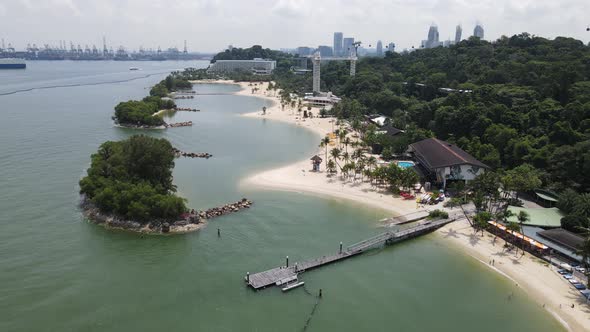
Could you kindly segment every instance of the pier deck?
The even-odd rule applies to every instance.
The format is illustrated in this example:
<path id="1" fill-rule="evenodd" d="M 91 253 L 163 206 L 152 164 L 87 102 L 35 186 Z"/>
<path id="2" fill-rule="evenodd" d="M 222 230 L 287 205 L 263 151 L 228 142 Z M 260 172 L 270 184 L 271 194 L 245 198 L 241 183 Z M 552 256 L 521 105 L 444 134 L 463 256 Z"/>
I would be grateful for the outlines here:
<path id="1" fill-rule="evenodd" d="M 274 285 L 282 280 L 295 277 L 303 272 L 339 261 L 362 253 L 374 247 L 397 242 L 427 233 L 439 228 L 448 223 L 454 221 L 454 219 L 446 219 L 430 222 L 425 222 L 405 230 L 385 232 L 350 246 L 338 253 L 320 257 L 300 262 L 290 266 L 280 266 L 275 268 L 250 275 L 247 275 L 245 279 L 249 286 L 255 289 L 259 289 Z"/>

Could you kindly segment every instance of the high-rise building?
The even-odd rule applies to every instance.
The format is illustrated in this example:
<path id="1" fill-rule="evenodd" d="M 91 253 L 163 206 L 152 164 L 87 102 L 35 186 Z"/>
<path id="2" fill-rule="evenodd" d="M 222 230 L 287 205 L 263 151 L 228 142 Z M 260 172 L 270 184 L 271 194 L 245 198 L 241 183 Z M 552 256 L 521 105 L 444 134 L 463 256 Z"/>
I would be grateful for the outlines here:
<path id="1" fill-rule="evenodd" d="M 306 47 L 302 46 L 297 48 L 297 54 L 300 56 L 307 56 L 312 55 L 313 51 L 313 49 L 309 47 Z"/>
<path id="2" fill-rule="evenodd" d="M 337 57 L 343 56 L 343 33 L 341 32 L 336 32 L 334 33 L 333 50 L 333 55 Z"/>
<path id="3" fill-rule="evenodd" d="M 462 35 L 462 29 L 461 25 L 457 25 L 456 28 L 455 41 L 454 39 L 455 44 L 457 44 L 461 41 Z"/>
<path id="4" fill-rule="evenodd" d="M 393 43 L 389 43 L 388 47 L 388 51 L 393 53 L 394 51 L 395 53 L 395 45 L 396 47 L 395 43 L 391 42 Z"/>
<path id="5" fill-rule="evenodd" d="M 428 34 L 428 37 L 424 45 L 425 48 L 432 48 L 437 47 L 440 45 L 439 40 L 439 36 L 438 27 L 434 24 L 430 26 Z"/>
<path id="6" fill-rule="evenodd" d="M 318 51 L 320 52 L 321 57 L 332 57 L 333 55 L 333 51 L 332 47 L 323 45 L 321 45 L 318 47 Z"/>
<path id="7" fill-rule="evenodd" d="M 351 54 L 354 54 L 354 45 L 353 47 L 354 42 L 354 38 L 344 38 L 343 41 L 343 56 L 346 57 L 347 57 L 351 56 Z"/>
<path id="8" fill-rule="evenodd" d="M 378 56 L 382 56 L 383 54 L 383 46 L 381 41 L 380 40 L 377 42 L 376 49 L 376 53 Z"/>
<path id="9" fill-rule="evenodd" d="M 484 30 L 483 26 L 479 23 L 477 23 L 474 29 L 474 36 L 479 38 L 483 40 L 484 38 Z"/>

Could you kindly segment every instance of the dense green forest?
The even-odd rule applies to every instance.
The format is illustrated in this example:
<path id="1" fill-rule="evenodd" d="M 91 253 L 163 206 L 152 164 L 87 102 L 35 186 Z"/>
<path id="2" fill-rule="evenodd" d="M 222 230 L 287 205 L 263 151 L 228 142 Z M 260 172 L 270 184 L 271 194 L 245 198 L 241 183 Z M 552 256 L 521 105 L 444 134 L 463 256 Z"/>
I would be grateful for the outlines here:
<path id="1" fill-rule="evenodd" d="M 131 100 L 129 101 L 119 103 L 115 108 L 114 120 L 118 123 L 124 125 L 135 125 L 158 126 L 164 125 L 165 123 L 162 116 L 154 116 L 155 113 L 162 109 L 170 109 L 176 107 L 175 103 L 171 100 L 153 96 L 149 96 L 140 101 Z"/>
<path id="2" fill-rule="evenodd" d="M 153 219 L 176 220 L 183 213 L 187 211 L 184 199 L 173 194 L 177 188 L 172 184 L 172 169 L 174 165 L 174 152 L 170 143 L 164 139 L 157 139 L 141 135 L 135 135 L 126 140 L 117 142 L 109 141 L 102 144 L 96 153 L 91 156 L 91 166 L 87 171 L 87 176 L 80 181 L 80 192 L 104 212 L 113 213 L 141 222 L 148 222 Z"/>
<path id="3" fill-rule="evenodd" d="M 192 89 L 192 85 L 187 78 L 183 76 L 181 72 L 174 72 L 169 75 L 163 80 L 150 89 L 150 96 L 165 97 L 170 93 L 180 90 Z"/>
<path id="4" fill-rule="evenodd" d="M 173 100 L 166 98 L 170 92 L 185 89 L 189 89 L 193 86 L 186 78 L 182 77 L 180 73 L 175 72 L 168 76 L 163 80 L 150 89 L 150 95 L 140 101 L 134 100 L 119 103 L 115 108 L 115 113 L 113 118 L 118 124 L 127 125 L 158 126 L 166 124 L 161 116 L 154 116 L 155 113 L 163 109 L 174 109 L 176 105 Z"/>
<path id="5" fill-rule="evenodd" d="M 560 191 L 570 187 L 582 191 L 590 191 L 590 48 L 577 40 L 561 37 L 551 40 L 524 33 L 490 42 L 472 38 L 447 48 L 424 49 L 402 54 L 387 52 L 384 58 L 364 58 L 359 61 L 355 78 L 348 75 L 348 62 L 330 62 L 322 67 L 322 90 L 334 92 L 345 100 L 332 110 L 338 117 L 353 119 L 369 114 L 380 113 L 391 117 L 393 126 L 407 130 L 407 137 L 391 140 L 394 150 L 402 151 L 414 138 L 433 136 L 454 142 L 484 162 L 495 168 L 509 169 L 527 163 L 542 171 L 543 186 Z M 277 72 L 274 78 L 280 87 L 290 92 L 310 92 L 311 82 L 293 73 Z M 468 91 L 460 92 L 440 88 L 460 89 Z"/>

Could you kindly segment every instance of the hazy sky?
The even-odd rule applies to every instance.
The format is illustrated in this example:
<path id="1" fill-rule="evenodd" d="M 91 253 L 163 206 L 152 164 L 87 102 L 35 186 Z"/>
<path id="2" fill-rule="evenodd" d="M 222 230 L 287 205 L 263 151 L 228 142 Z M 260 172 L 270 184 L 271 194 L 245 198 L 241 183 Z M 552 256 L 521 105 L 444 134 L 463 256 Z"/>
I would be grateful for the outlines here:
<path id="1" fill-rule="evenodd" d="M 58 45 L 60 39 L 77 43 L 102 45 L 102 35 L 106 36 L 108 45 L 116 48 L 119 44 L 134 49 L 142 45 L 147 48 L 176 46 L 181 48 L 185 38 L 191 51 L 218 51 L 230 44 L 241 47 L 257 44 L 272 48 L 326 45 L 332 45 L 333 31 L 341 31 L 362 41 L 364 46 L 373 45 L 380 39 L 385 43 L 396 42 L 398 50 L 420 44 L 420 40 L 425 39 L 430 23 L 438 24 L 441 40 L 454 37 L 455 25 L 462 23 L 465 38 L 472 35 L 475 21 L 482 22 L 487 40 L 526 31 L 543 37 L 569 36 L 589 42 L 590 34 L 585 28 L 590 24 L 590 0 L 330 0 L 0 0 L 0 36 L 18 48 L 24 48 L 28 42 L 40 45 L 47 43 Z"/>

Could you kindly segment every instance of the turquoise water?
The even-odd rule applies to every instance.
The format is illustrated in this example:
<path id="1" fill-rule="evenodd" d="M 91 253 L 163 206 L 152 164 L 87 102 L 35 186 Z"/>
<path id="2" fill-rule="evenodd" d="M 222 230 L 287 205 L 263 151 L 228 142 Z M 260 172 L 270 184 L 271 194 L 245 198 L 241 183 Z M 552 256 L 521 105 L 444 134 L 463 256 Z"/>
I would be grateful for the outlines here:
<path id="1" fill-rule="evenodd" d="M 414 166 L 415 164 L 414 162 L 408 161 L 400 161 L 396 163 L 398 164 L 397 165 L 402 168 L 409 168 Z"/>
<path id="2" fill-rule="evenodd" d="M 292 262 L 337 251 L 340 240 L 347 245 L 382 231 L 376 226 L 385 213 L 348 202 L 300 194 L 238 188 L 238 181 L 247 175 L 309 157 L 316 149 L 320 138 L 301 127 L 239 116 L 269 106 L 264 100 L 243 96 L 200 96 L 192 100 L 179 100 L 179 106 L 199 108 L 199 113 L 178 112 L 172 116 L 174 121 L 193 120 L 194 127 L 140 131 L 145 134 L 167 138 L 181 150 L 213 153 L 213 159 L 177 159 L 173 180 L 192 208 L 201 209 L 247 197 L 255 202 L 254 208 L 214 220 L 203 230 L 183 236 L 141 236 L 125 232 L 109 231 L 84 221 L 78 208 L 79 196 L 77 183 L 89 164 L 90 156 L 104 140 L 120 140 L 139 131 L 114 127 L 111 118 L 114 105 L 119 101 L 143 97 L 168 71 L 204 63 L 169 62 L 153 63 L 83 62 L 31 62 L 25 72 L 0 72 L 0 92 L 59 85 L 79 85 L 75 86 L 37 90 L 1 96 L 0 150 L 0 331 L 301 331 L 307 324 L 307 331 L 529 331 L 562 331 L 558 323 L 505 279 L 447 247 L 445 240 L 433 234 L 358 257 L 302 275 L 307 286 L 285 294 L 274 288 L 256 292 L 246 287 L 243 278 L 246 272 L 256 272 L 281 264 L 288 254 Z M 231 92 L 235 86 L 203 85 L 201 91 Z M 325 294 L 310 317 L 317 300 L 305 291 L 315 294 L 321 288 Z M 141 72 L 128 72 L 130 65 L 142 68 Z M 516 297 L 508 303 L 506 296 L 514 290 Z"/>

